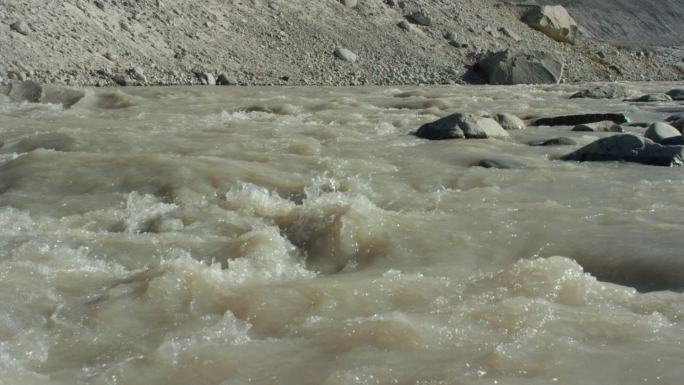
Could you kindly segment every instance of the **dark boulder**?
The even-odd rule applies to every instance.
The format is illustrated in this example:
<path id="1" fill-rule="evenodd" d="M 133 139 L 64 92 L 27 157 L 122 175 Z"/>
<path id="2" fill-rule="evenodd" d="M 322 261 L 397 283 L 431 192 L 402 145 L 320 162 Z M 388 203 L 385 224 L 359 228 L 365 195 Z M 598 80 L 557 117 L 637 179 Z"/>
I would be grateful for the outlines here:
<path id="1" fill-rule="evenodd" d="M 671 90 L 666 93 L 672 100 L 676 100 L 681 101 L 679 100 L 684 100 L 684 89 L 674 89 L 672 90 Z"/>
<path id="2" fill-rule="evenodd" d="M 594 123 L 604 121 L 611 121 L 618 124 L 629 123 L 629 119 L 625 114 L 613 113 L 594 113 L 590 114 L 586 114 L 570 115 L 553 117 L 541 118 L 535 120 L 530 124 L 533 126 L 574 126 L 582 124 Z"/>
<path id="3" fill-rule="evenodd" d="M 650 165 L 665 166 L 683 165 L 684 161 L 684 146 L 665 146 L 655 143 L 648 139 L 629 134 L 621 134 L 600 139 L 560 158 L 566 161 L 618 161 L 633 162 Z"/>

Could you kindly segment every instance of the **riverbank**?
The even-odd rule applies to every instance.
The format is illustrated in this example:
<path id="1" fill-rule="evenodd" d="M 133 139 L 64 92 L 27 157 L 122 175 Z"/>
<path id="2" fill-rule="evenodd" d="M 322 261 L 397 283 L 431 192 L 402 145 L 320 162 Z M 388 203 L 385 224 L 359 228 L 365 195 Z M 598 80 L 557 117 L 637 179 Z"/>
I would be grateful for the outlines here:
<path id="1" fill-rule="evenodd" d="M 681 70 L 641 48 L 619 47 L 580 35 L 574 45 L 556 42 L 518 20 L 525 7 L 500 3 L 496 1 L 462 0 L 445 3 L 422 1 L 323 1 L 314 3 L 301 0 L 282 2 L 254 0 L 248 1 L 167 1 L 145 0 L 130 2 L 68 0 L 61 2 L 28 1 L 0 5 L 0 52 L 0 77 L 4 81 L 12 79 L 30 79 L 40 83 L 79 86 L 215 84 L 222 74 L 220 83 L 246 85 L 343 85 L 458 84 L 483 82 L 470 68 L 489 52 L 507 49 L 535 49 L 553 53 L 565 62 L 563 82 L 622 80 L 680 80 L 684 76 Z M 341 47 L 354 55 L 346 56 L 334 53 Z M 419 11 L 427 17 L 422 22 L 412 16 Z"/>

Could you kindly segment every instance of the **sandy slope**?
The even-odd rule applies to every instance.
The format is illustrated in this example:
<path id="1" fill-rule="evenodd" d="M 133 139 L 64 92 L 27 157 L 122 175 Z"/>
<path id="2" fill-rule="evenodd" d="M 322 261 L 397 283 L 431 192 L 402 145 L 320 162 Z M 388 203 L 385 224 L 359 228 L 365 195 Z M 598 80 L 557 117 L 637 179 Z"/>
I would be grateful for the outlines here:
<path id="1" fill-rule="evenodd" d="M 539 49 L 556 52 L 566 61 L 565 81 L 621 79 L 681 79 L 681 72 L 661 61 L 642 56 L 639 52 L 622 50 L 584 38 L 574 46 L 558 43 L 529 28 L 518 20 L 522 8 L 503 4 L 494 0 L 406 1 L 404 7 L 388 5 L 385 0 L 360 0 L 355 8 L 346 7 L 336 0 L 207 0 L 203 1 L 185 0 L 68 0 L 62 1 L 26 0 L 0 0 L 0 74 L 2 78 L 26 77 L 45 82 L 79 85 L 111 85 L 115 76 L 125 76 L 130 84 L 198 84 L 197 72 L 224 73 L 236 77 L 240 84 L 379 84 L 456 83 L 479 80 L 467 70 L 488 51 L 510 47 Z M 431 26 L 412 25 L 409 31 L 399 28 L 396 24 L 417 7 L 427 10 L 434 20 Z M 358 55 L 356 63 L 345 62 L 332 55 L 336 47 L 346 47 Z M 443 34 L 454 31 L 460 43 L 467 44 L 465 48 L 451 47 Z M 28 23 L 28 35 L 11 30 L 10 25 L 19 20 Z M 498 31 L 504 26 L 522 39 L 518 41 Z"/>

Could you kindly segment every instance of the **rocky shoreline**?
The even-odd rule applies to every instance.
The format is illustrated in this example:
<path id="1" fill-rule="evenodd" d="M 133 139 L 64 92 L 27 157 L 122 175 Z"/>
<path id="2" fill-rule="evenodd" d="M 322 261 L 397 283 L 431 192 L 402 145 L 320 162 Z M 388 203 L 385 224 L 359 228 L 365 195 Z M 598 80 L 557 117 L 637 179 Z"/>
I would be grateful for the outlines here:
<path id="1" fill-rule="evenodd" d="M 450 2 L 377 0 L 357 1 L 328 0 L 314 3 L 302 0 L 283 2 L 260 0 L 205 1 L 201 2 L 144 0 L 123 2 L 110 0 L 25 1 L 0 3 L 0 81 L 31 80 L 39 83 L 76 86 L 181 85 L 219 84 L 224 85 L 372 85 L 485 83 L 487 78 L 476 71 L 478 63 L 493 53 L 509 49 L 524 52 L 536 50 L 553 56 L 563 63 L 562 82 L 625 80 L 681 80 L 684 74 L 678 67 L 652 55 L 649 50 L 614 46 L 583 35 L 581 25 L 572 41 L 557 41 L 520 20 L 531 7 L 488 0 L 462 0 Z"/>

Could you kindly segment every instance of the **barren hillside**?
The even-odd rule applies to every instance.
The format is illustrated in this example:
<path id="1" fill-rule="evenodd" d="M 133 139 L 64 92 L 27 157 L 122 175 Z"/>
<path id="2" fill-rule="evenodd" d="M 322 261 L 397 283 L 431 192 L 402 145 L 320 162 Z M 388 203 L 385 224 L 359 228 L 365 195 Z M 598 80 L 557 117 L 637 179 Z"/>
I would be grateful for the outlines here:
<path id="1" fill-rule="evenodd" d="M 681 72 L 674 67 L 635 50 L 617 49 L 607 44 L 581 37 L 575 46 L 556 42 L 518 21 L 523 8 L 493 0 L 415 1 L 371 0 L 291 0 L 287 1 L 267 0 L 74 0 L 56 1 L 34 0 L 0 0 L 0 79 L 29 78 L 43 82 L 75 85 L 152 84 L 197 84 L 223 74 L 225 79 L 239 84 L 338 85 L 363 84 L 446 84 L 481 81 L 469 68 L 488 52 L 506 48 L 537 49 L 556 53 L 565 61 L 564 82 L 613 79 L 658 80 L 682 78 Z M 355 55 L 355 60 L 344 60 L 333 54 L 337 48 L 345 48 Z M 428 26 L 409 16 L 416 11 L 424 12 L 430 22 Z M 672 0 L 658 0 L 658 3 L 676 3 Z M 580 21 L 584 10 L 577 11 Z M 593 30 L 593 25 L 588 21 L 586 27 Z"/>

